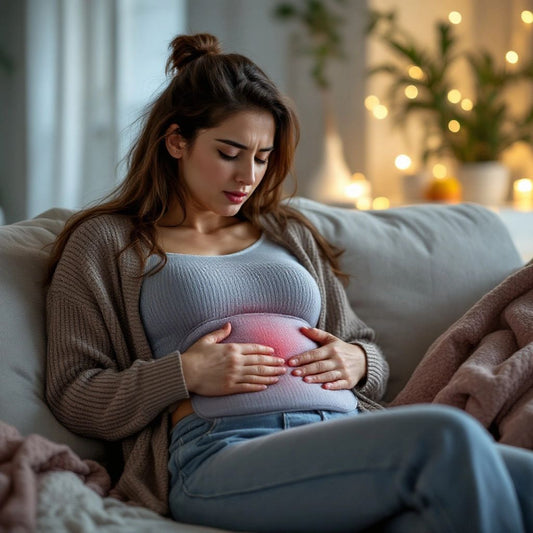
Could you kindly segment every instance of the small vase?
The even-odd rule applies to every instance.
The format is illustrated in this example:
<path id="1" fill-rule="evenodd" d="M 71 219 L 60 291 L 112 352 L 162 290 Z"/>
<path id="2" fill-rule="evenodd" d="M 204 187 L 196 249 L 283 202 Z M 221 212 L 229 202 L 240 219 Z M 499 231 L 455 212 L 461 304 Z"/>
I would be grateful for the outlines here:
<path id="1" fill-rule="evenodd" d="M 312 178 L 313 188 L 312 192 L 315 199 L 321 202 L 332 204 L 342 205 L 346 204 L 349 200 L 346 193 L 347 189 L 351 182 L 351 173 L 344 159 L 343 144 L 331 109 L 328 103 L 327 96 L 324 94 L 324 134 L 323 149 L 320 162 L 317 171 Z"/>
<path id="2" fill-rule="evenodd" d="M 462 186 L 462 197 L 463 201 L 478 203 L 491 206 L 498 206 L 506 203 L 509 194 L 510 174 L 508 167 L 497 161 L 488 161 L 486 162 L 464 163 L 459 166 L 457 176 Z"/>

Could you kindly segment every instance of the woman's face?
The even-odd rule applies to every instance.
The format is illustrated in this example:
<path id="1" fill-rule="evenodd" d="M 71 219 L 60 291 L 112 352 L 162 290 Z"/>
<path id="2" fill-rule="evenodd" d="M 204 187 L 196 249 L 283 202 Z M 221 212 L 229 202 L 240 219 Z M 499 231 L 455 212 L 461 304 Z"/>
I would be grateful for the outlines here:
<path id="1" fill-rule="evenodd" d="M 268 111 L 252 110 L 239 112 L 231 116 L 216 127 L 199 131 L 195 139 L 189 146 L 178 133 L 167 137 L 167 148 L 171 156 L 179 160 L 179 173 L 189 193 L 190 203 L 187 207 L 188 211 L 204 212 L 208 211 L 224 216 L 234 216 L 260 183 L 267 169 L 269 156 L 274 147 L 275 125 L 273 117 Z"/>

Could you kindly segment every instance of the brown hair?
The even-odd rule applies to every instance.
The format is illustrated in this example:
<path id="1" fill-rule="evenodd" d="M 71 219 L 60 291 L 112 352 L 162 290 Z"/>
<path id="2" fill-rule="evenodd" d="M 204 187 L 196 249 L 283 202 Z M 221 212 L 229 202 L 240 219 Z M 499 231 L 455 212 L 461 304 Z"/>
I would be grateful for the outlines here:
<path id="1" fill-rule="evenodd" d="M 165 142 L 169 126 L 177 124 L 181 135 L 191 147 L 199 130 L 213 128 L 235 113 L 252 109 L 265 110 L 272 114 L 275 124 L 274 150 L 270 155 L 265 175 L 254 193 L 241 208 L 239 215 L 260 229 L 260 215 L 272 212 L 284 225 L 288 218 L 296 218 L 312 230 L 323 253 L 338 273 L 338 251 L 333 249 L 302 214 L 281 203 L 283 192 L 283 182 L 292 169 L 295 149 L 299 138 L 299 124 L 294 111 L 265 73 L 249 59 L 239 54 L 222 54 L 217 38 L 209 34 L 179 35 L 169 45 L 171 52 L 166 67 L 166 74 L 172 76 L 168 85 L 147 110 L 140 134 L 127 156 L 128 169 L 125 179 L 102 203 L 79 212 L 69 219 L 54 243 L 50 259 L 49 282 L 71 234 L 85 220 L 104 214 L 121 214 L 130 217 L 133 223 L 129 247 L 133 247 L 145 261 L 141 251 L 146 245 L 150 254 L 155 253 L 161 257 L 163 266 L 167 258 L 156 242 L 156 223 L 167 213 L 171 201 L 177 200 L 185 215 L 185 191 L 176 173 L 176 161 L 168 153 Z"/>

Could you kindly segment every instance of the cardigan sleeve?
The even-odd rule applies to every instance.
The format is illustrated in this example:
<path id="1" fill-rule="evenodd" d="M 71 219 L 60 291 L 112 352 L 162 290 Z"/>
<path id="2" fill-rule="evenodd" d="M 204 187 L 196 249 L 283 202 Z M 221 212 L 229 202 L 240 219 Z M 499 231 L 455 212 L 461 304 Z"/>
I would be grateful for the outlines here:
<path id="1" fill-rule="evenodd" d="M 129 297 L 122 281 L 125 275 L 120 269 L 115 255 L 116 247 L 110 235 L 99 232 L 95 222 L 75 233 L 69 241 L 58 266 L 47 295 L 47 340 L 46 397 L 51 409 L 59 420 L 72 431 L 88 436 L 110 440 L 121 439 L 139 432 L 176 401 L 189 396 L 183 377 L 180 354 L 176 352 L 156 360 L 152 359 L 149 347 L 141 342 L 141 324 L 132 320 L 132 310 L 128 308 Z"/>

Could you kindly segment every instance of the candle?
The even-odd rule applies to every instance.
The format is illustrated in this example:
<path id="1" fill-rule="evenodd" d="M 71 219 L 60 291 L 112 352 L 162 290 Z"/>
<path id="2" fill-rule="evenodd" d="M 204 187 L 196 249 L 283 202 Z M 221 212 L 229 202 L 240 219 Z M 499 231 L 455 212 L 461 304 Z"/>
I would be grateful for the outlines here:
<path id="1" fill-rule="evenodd" d="M 528 178 L 525 178 L 514 181 L 513 186 L 513 201 L 515 208 L 522 210 L 528 210 L 533 209 L 533 180 Z"/>

